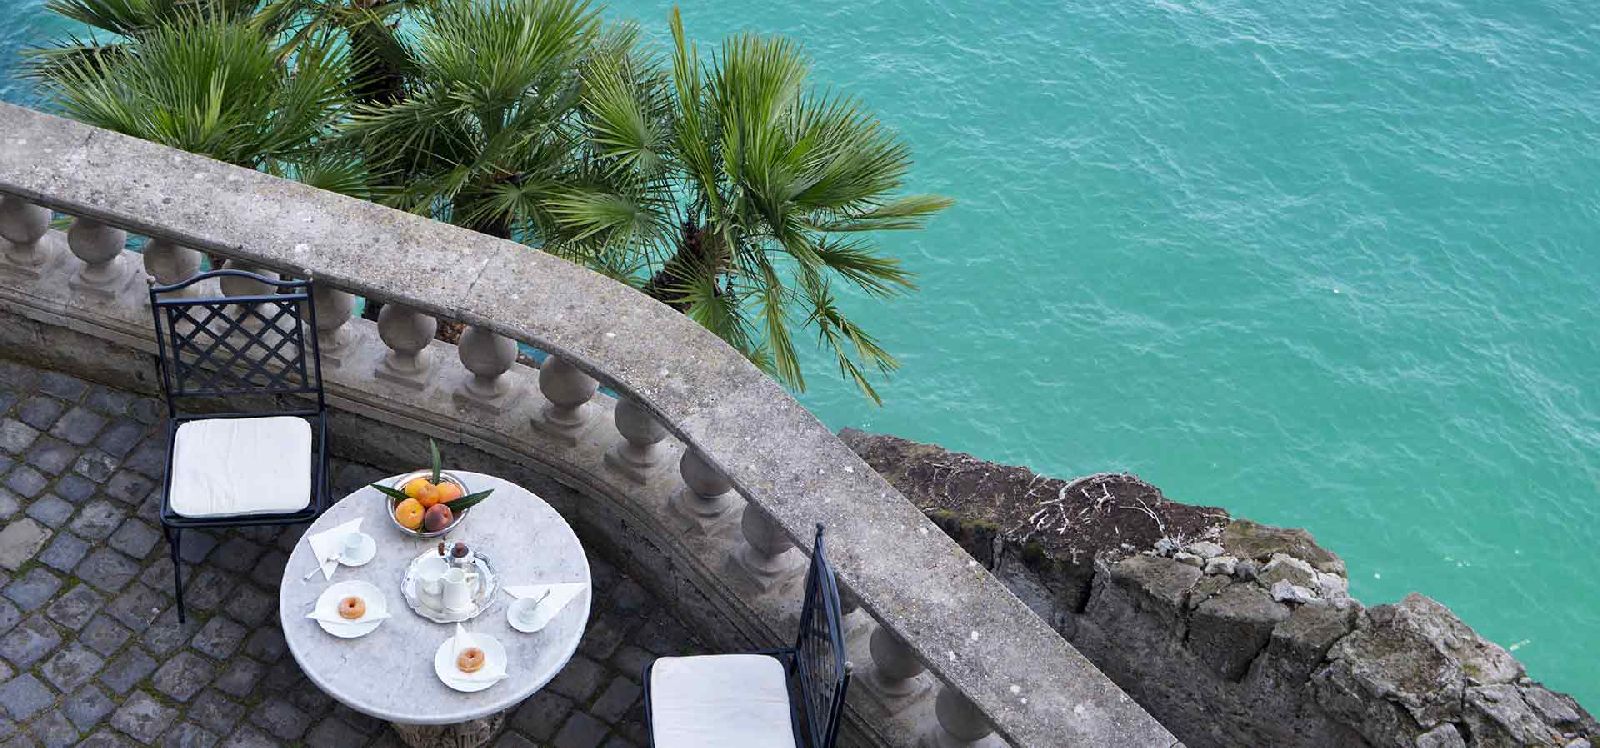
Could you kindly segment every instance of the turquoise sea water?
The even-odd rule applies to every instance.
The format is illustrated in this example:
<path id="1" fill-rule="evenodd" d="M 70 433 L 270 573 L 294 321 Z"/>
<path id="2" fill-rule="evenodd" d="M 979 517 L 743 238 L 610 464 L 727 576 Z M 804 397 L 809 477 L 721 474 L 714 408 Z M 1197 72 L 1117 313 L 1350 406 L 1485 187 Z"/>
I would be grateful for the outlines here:
<path id="1" fill-rule="evenodd" d="M 1115 468 L 1135 471 L 1181 500 L 1222 505 L 1242 516 L 1308 528 L 1349 561 L 1354 593 L 1373 604 L 1419 590 L 1450 605 L 1482 633 L 1515 650 L 1536 676 L 1600 709 L 1600 495 L 1600 306 L 1600 9 L 1587 0 L 1270 3 L 1263 0 L 906 0 L 751 3 L 709 0 L 683 5 L 690 34 L 705 41 L 742 28 L 789 34 L 807 45 L 821 81 L 862 96 L 914 145 L 917 189 L 954 195 L 961 202 L 923 234 L 886 239 L 920 275 L 922 293 L 889 306 L 854 303 L 905 365 L 876 409 L 816 364 L 804 402 L 829 424 L 894 433 L 1065 476 Z M 16 45 L 49 35 L 35 0 L 22 0 L 16 21 L 0 30 L 0 66 L 12 65 Z M 618 2 L 609 11 L 661 30 L 670 2 Z M 21 87 L 0 82 L 0 98 L 27 100 Z"/>

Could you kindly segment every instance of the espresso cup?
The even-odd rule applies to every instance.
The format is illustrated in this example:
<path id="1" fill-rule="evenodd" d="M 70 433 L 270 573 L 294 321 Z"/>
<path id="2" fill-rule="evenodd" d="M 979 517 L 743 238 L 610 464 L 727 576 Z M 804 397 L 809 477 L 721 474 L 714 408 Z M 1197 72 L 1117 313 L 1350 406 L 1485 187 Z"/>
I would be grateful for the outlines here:
<path id="1" fill-rule="evenodd" d="M 419 561 L 416 574 L 418 582 L 418 594 L 420 599 L 429 606 L 436 608 L 442 606 L 443 578 L 450 567 L 443 558 L 435 557 L 430 557 Z"/>

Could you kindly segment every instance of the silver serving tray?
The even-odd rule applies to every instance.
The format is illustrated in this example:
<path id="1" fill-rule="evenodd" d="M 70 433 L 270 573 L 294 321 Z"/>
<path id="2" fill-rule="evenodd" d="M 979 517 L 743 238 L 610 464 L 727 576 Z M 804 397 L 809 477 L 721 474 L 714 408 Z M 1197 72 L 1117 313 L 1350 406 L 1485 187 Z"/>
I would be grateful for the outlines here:
<path id="1" fill-rule="evenodd" d="M 407 567 L 401 583 L 402 596 L 413 612 L 436 623 L 455 623 L 470 620 L 493 608 L 497 600 L 496 594 L 499 581 L 492 568 L 489 558 L 480 552 L 474 551 L 474 560 L 478 573 L 478 588 L 473 597 L 473 606 L 460 611 L 434 608 L 423 603 L 418 594 L 415 572 L 418 562 L 425 558 L 438 556 L 437 550 L 431 548 L 411 562 Z"/>

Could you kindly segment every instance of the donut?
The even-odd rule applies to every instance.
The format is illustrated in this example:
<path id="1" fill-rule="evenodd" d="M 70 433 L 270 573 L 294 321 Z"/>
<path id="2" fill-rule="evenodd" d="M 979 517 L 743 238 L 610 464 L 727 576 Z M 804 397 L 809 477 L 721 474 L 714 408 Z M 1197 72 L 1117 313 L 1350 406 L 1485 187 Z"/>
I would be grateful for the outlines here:
<path id="1" fill-rule="evenodd" d="M 466 673 L 472 673 L 477 671 L 485 665 L 485 656 L 483 651 L 476 647 L 469 647 L 462 650 L 457 658 L 456 663 L 459 670 Z"/>
<path id="2" fill-rule="evenodd" d="M 346 619 L 353 620 L 361 618 L 366 613 L 366 605 L 360 597 L 352 596 L 341 600 L 338 606 L 338 612 L 340 616 Z"/>

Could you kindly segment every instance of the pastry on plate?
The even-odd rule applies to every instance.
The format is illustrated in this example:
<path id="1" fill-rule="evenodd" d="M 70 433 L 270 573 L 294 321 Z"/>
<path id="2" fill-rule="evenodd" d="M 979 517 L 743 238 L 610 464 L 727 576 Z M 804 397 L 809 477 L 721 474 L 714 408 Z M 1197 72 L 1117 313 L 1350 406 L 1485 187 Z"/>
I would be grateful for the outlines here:
<path id="1" fill-rule="evenodd" d="M 465 673 L 475 673 L 485 665 L 485 655 L 482 649 L 475 647 L 467 647 L 460 652 L 456 660 L 456 665 L 459 670 Z"/>
<path id="2" fill-rule="evenodd" d="M 366 612 L 366 605 L 362 598 L 355 596 L 350 596 L 342 599 L 338 605 L 338 612 L 341 617 L 350 620 L 357 620 L 364 616 Z"/>

